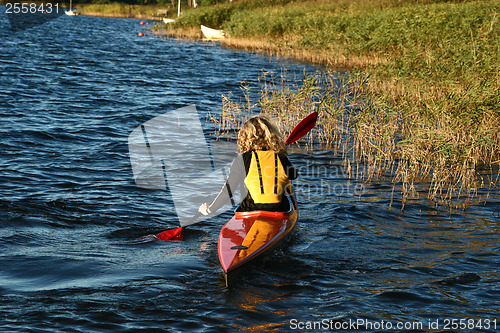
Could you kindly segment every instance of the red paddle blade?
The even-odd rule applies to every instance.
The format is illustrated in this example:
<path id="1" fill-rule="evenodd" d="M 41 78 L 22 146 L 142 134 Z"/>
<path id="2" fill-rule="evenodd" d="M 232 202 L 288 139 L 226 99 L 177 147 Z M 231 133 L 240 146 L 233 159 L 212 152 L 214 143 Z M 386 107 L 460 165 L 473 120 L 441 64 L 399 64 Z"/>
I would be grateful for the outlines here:
<path id="1" fill-rule="evenodd" d="M 180 228 L 171 229 L 164 231 L 156 235 L 156 236 L 158 239 L 167 241 L 170 240 L 177 240 L 181 239 L 182 235 L 182 231 L 183 229 L 182 227 L 178 227 Z"/>
<path id="2" fill-rule="evenodd" d="M 289 136 L 285 142 L 288 146 L 289 145 L 295 142 L 310 131 L 313 128 L 316 123 L 318 117 L 318 113 L 315 111 L 310 114 L 299 123 L 291 132 Z"/>

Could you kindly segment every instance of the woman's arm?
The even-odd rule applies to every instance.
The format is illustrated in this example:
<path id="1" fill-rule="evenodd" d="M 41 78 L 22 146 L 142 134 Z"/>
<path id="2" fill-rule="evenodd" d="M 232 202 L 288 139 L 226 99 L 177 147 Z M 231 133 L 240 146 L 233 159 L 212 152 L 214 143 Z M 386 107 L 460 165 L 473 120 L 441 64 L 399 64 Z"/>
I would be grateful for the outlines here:
<path id="1" fill-rule="evenodd" d="M 247 190 L 244 184 L 244 180 L 246 175 L 245 168 L 243 160 L 242 155 L 238 155 L 233 162 L 230 169 L 229 174 L 224 185 L 216 197 L 210 205 L 206 204 L 202 204 L 199 209 L 200 212 L 205 215 L 215 212 L 220 208 L 228 201 L 233 197 L 235 191 L 239 188 L 241 193 L 241 198 L 245 198 Z"/>

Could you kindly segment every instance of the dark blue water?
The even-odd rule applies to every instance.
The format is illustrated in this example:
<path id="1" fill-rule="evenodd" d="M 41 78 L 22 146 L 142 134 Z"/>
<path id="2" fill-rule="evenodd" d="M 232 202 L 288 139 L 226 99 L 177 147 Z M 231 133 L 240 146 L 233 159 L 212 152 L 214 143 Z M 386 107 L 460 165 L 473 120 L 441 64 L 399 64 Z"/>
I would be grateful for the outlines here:
<path id="1" fill-rule="evenodd" d="M 256 83 L 261 70 L 279 72 L 281 67 L 301 73 L 305 66 L 203 44 L 136 36 L 141 29 L 137 20 L 78 17 L 62 17 L 38 27 L 11 34 L 3 16 L 0 56 L 0 171 L 0 332 L 132 332 L 321 331 L 357 330 L 371 332 L 435 331 L 496 332 L 500 327 L 500 240 L 499 193 L 461 213 L 437 209 L 423 199 L 408 203 L 403 213 L 396 199 L 391 209 L 392 185 L 388 182 L 361 184 L 345 176 L 341 159 L 328 150 L 305 151 L 293 147 L 289 157 L 302 173 L 297 185 L 301 210 L 300 229 L 289 245 L 254 266 L 238 287 L 226 289 L 217 258 L 217 237 L 219 229 L 231 215 L 230 211 L 187 230 L 184 241 L 141 244 L 137 237 L 175 227 L 173 208 L 165 192 L 141 189 L 135 184 L 128 155 L 127 138 L 132 130 L 147 120 L 178 107 L 195 104 L 202 113 L 218 113 L 222 94 L 240 95 L 240 81 Z"/>

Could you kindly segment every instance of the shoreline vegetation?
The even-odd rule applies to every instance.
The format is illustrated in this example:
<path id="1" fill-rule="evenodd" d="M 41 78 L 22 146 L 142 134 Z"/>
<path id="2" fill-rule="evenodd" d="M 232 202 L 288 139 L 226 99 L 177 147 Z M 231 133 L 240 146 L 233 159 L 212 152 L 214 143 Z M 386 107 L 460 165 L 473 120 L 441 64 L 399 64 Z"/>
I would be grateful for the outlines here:
<path id="1" fill-rule="evenodd" d="M 152 32 L 163 36 L 197 39 L 201 38 L 200 24 L 224 30 L 227 37 L 219 42 L 226 47 L 269 54 L 325 66 L 326 70 L 308 75 L 298 82 L 284 74 L 263 75 L 259 100 L 238 101 L 231 100 L 231 96 L 223 96 L 221 118 L 214 119 L 221 132 L 239 126 L 238 118 L 246 117 L 253 111 L 270 114 L 279 121 L 285 132 L 299 119 L 316 109 L 320 114 L 316 130 L 309 139 L 329 149 L 341 150 L 348 174 L 368 181 L 384 177 L 393 182 L 395 197 L 399 191 L 404 208 L 406 202 L 423 195 L 436 204 L 464 208 L 469 204 L 487 198 L 488 189 L 499 189 L 500 143 L 500 65 L 499 0 L 358 0 L 325 1 L 321 0 L 234 0 L 234 1 L 183 9 L 183 13 L 174 23 L 157 25 Z M 349 73 L 340 76 L 339 71 Z"/>
<path id="2" fill-rule="evenodd" d="M 128 18 L 143 19 L 161 21 L 166 15 L 174 13 L 174 11 L 170 6 L 170 9 L 164 9 L 169 7 L 161 5 L 138 5 L 115 2 L 110 3 L 79 4 L 77 7 L 78 12 L 83 15 L 94 16 L 120 18 Z M 65 6 L 69 8 L 69 5 Z"/>
<path id="3" fill-rule="evenodd" d="M 480 199 L 483 188 L 498 189 L 500 157 L 500 49 L 499 19 L 500 1 L 385 0 L 289 1 L 285 0 L 259 1 L 240 0 L 186 11 L 174 24 L 160 26 L 162 35 L 198 38 L 200 24 L 224 30 L 228 37 L 220 42 L 223 46 L 255 52 L 261 52 L 325 66 L 329 70 L 308 76 L 300 83 L 284 76 L 263 77 L 263 87 L 258 101 L 253 101 L 247 96 L 247 101 L 232 101 L 229 96 L 223 96 L 222 119 L 215 120 L 222 130 L 239 127 L 239 119 L 257 111 L 271 115 L 280 122 L 285 131 L 311 111 L 317 110 L 320 114 L 314 139 L 326 148 L 342 151 L 348 175 L 369 181 L 383 177 L 390 179 L 404 206 L 407 201 L 423 195 L 437 204 L 463 208 Z M 344 76 L 338 75 L 339 70 L 349 73 Z"/>

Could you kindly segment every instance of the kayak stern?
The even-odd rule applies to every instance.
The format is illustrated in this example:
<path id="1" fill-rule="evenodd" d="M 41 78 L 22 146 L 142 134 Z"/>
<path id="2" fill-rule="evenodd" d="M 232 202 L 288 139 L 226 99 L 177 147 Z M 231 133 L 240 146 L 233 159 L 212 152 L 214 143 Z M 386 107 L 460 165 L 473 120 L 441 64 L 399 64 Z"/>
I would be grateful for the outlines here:
<path id="1" fill-rule="evenodd" d="M 290 235 L 295 228 L 298 217 L 298 212 L 295 205 L 291 205 L 292 209 L 288 212 L 250 211 L 252 212 L 236 212 L 232 219 L 224 225 L 219 235 L 218 246 L 219 259 L 224 272 L 227 287 L 236 278 L 241 274 L 245 265 L 279 245 Z"/>

